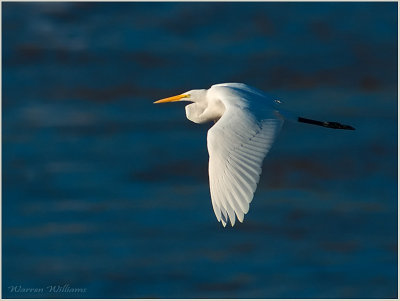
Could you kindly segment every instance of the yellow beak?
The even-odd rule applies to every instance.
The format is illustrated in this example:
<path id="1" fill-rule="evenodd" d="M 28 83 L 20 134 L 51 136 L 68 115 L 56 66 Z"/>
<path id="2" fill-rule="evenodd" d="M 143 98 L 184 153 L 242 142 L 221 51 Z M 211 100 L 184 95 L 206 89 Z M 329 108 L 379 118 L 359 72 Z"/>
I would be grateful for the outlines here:
<path id="1" fill-rule="evenodd" d="M 187 97 L 189 96 L 185 94 L 181 94 L 181 95 L 174 96 L 162 99 L 154 102 L 155 103 L 159 103 L 174 102 L 178 101 L 183 98 Z"/>

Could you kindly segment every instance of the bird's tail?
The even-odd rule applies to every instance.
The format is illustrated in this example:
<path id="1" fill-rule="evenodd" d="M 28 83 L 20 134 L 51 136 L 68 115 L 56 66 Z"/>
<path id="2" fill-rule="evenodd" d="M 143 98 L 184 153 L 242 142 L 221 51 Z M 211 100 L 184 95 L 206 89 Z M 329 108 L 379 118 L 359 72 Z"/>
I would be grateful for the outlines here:
<path id="1" fill-rule="evenodd" d="M 320 121 L 315 120 L 297 116 L 291 112 L 284 110 L 279 110 L 279 114 L 286 119 L 292 121 L 316 125 L 328 128 L 337 129 L 351 130 L 355 130 L 354 126 L 346 125 L 342 124 L 338 122 L 334 122 Z"/>

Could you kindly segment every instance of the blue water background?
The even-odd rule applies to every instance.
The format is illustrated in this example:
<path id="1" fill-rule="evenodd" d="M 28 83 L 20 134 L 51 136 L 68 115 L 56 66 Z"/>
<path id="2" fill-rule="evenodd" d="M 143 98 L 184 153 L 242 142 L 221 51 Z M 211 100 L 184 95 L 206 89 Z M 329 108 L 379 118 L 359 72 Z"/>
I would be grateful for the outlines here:
<path id="1" fill-rule="evenodd" d="M 3 297 L 12 298 L 392 298 L 397 294 L 397 3 L 60 3 L 2 3 L 2 51 L 3 59 L 2 130 Z M 284 107 L 310 118 L 343 122 L 354 126 L 356 131 L 339 131 L 287 122 L 265 161 L 259 186 L 244 223 L 225 228 L 215 219 L 208 191 L 206 133 L 210 125 L 195 125 L 185 118 L 183 104 L 153 105 L 154 100 L 222 82 L 243 82 L 267 91 L 281 99 Z M 47 292 L 37 293 L 12 292 L 10 287 L 37 288 L 66 284 L 73 288 L 86 288 L 86 293 Z"/>

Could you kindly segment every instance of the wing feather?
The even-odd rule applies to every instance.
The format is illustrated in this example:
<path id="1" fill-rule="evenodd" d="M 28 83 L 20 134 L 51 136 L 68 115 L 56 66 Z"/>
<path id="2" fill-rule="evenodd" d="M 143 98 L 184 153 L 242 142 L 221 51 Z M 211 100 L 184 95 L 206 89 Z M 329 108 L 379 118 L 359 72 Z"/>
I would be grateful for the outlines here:
<path id="1" fill-rule="evenodd" d="M 249 210 L 249 205 L 253 198 L 261 173 L 261 169 L 263 160 L 270 148 L 284 121 L 273 114 L 272 110 L 266 111 L 265 118 L 261 119 L 254 115 L 250 109 L 244 109 L 243 106 L 235 105 L 235 102 L 231 100 L 221 99 L 225 106 L 225 111 L 223 115 L 213 127 L 208 131 L 207 144 L 210 157 L 209 164 L 210 189 L 213 207 L 217 220 L 221 222 L 225 227 L 229 220 L 232 226 L 235 224 L 235 217 L 241 222 L 243 222 L 244 216 Z"/>
<path id="2" fill-rule="evenodd" d="M 246 199 L 246 195 L 241 193 L 240 191 L 237 187 L 237 185 L 232 185 L 237 182 L 235 182 L 234 178 L 233 180 L 230 175 L 228 174 L 227 174 L 225 175 L 226 181 L 227 189 L 231 196 L 234 201 L 238 204 L 240 208 L 242 213 L 247 213 L 249 209 L 249 205 L 248 204 L 245 200 Z"/>

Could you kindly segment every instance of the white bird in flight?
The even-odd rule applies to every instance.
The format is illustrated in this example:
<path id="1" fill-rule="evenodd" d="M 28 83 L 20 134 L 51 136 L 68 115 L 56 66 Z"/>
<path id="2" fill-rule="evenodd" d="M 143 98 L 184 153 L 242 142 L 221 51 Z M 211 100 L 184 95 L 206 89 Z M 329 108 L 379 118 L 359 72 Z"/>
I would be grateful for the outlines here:
<path id="1" fill-rule="evenodd" d="M 207 138 L 207 144 L 209 155 L 209 176 L 210 192 L 214 211 L 218 221 L 225 227 L 229 220 L 233 227 L 235 223 L 235 216 L 242 223 L 244 216 L 249 210 L 249 205 L 253 198 L 261 173 L 263 160 L 279 132 L 285 119 L 322 126 L 327 128 L 353 130 L 353 127 L 335 122 L 323 122 L 300 117 L 293 117 L 294 115 L 277 107 L 278 101 L 274 100 L 268 95 L 257 89 L 241 83 L 224 83 L 214 85 L 208 89 L 201 89 L 191 90 L 182 94 L 159 100 L 153 103 L 163 103 L 179 101 L 192 102 L 185 107 L 187 119 L 195 123 L 216 122 L 208 131 Z"/>

